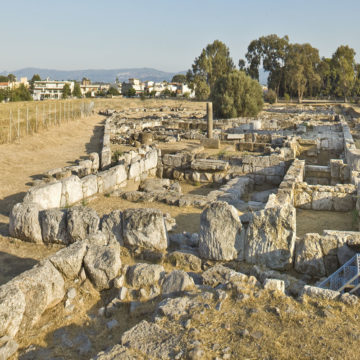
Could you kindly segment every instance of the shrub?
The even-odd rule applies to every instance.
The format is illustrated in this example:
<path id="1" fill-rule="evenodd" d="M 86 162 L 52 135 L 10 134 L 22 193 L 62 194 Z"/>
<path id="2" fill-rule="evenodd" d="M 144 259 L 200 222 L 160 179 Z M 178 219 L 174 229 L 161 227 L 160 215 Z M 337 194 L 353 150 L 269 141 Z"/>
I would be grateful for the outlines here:
<path id="1" fill-rule="evenodd" d="M 229 118 L 243 116 L 255 116 L 262 110 L 263 104 L 263 93 L 262 88 L 258 81 L 254 80 L 242 71 L 234 70 L 231 72 L 221 77 L 216 81 L 213 92 L 211 97 L 213 101 L 215 116 L 219 118 Z"/>
<path id="2" fill-rule="evenodd" d="M 265 101 L 271 104 L 272 104 L 276 103 L 277 99 L 277 96 L 275 91 L 271 89 L 270 89 L 265 93 L 264 97 Z"/>
<path id="3" fill-rule="evenodd" d="M 290 96 L 287 92 L 286 94 L 285 92 L 284 97 L 285 102 L 288 102 L 286 103 L 290 102 Z"/>

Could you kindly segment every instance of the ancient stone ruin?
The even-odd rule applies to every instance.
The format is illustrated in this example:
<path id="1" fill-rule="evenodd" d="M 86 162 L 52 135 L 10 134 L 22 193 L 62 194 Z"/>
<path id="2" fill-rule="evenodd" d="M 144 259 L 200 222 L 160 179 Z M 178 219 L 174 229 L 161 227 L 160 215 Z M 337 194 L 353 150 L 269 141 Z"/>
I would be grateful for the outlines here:
<path id="1" fill-rule="evenodd" d="M 155 305 L 153 321 L 142 320 L 122 333 L 120 341 L 105 351 L 94 354 L 88 334 L 70 341 L 72 353 L 97 359 L 131 359 L 146 358 L 169 359 L 195 358 L 202 350 L 171 335 L 161 324 L 161 318 L 178 319 L 207 302 L 215 301 L 219 309 L 229 292 L 246 285 L 253 294 L 260 289 L 302 298 L 306 296 L 340 300 L 349 304 L 358 301 L 355 296 L 316 287 L 318 281 L 330 275 L 355 255 L 360 245 L 360 233 L 357 228 L 342 229 L 332 228 L 330 222 L 319 232 L 299 232 L 298 224 L 302 214 L 343 214 L 354 217 L 354 226 L 358 227 L 360 154 L 352 135 L 358 136 L 348 115 L 330 106 L 272 107 L 257 119 L 245 118 L 212 121 L 212 107 L 208 106 L 209 113 L 189 113 L 184 108 L 157 109 L 163 116 L 151 116 L 151 110 L 139 111 L 108 112 L 100 154 L 94 153 L 74 166 L 48 171 L 27 193 L 22 202 L 15 205 L 11 211 L 9 231 L 12 237 L 40 244 L 61 244 L 62 249 L 0 287 L 0 359 L 7 359 L 19 350 L 24 357 L 31 350 L 35 359 L 51 358 L 54 354 L 39 348 L 24 347 L 19 339 L 27 335 L 51 309 L 65 309 L 70 314 L 75 308 L 73 301 L 86 282 L 109 300 L 105 306 L 96 309 L 96 317 L 106 318 L 106 330 L 121 326 L 115 316 L 121 304 L 129 304 L 130 314 L 147 301 L 153 301 Z M 103 205 L 121 200 L 126 206 L 101 215 L 91 206 L 100 198 Z M 198 219 L 197 232 L 185 227 L 192 217 Z M 164 207 L 176 210 L 177 217 L 163 211 Z M 59 335 L 64 345 L 68 335 L 64 332 Z M 187 215 L 180 230 L 178 220 Z"/>

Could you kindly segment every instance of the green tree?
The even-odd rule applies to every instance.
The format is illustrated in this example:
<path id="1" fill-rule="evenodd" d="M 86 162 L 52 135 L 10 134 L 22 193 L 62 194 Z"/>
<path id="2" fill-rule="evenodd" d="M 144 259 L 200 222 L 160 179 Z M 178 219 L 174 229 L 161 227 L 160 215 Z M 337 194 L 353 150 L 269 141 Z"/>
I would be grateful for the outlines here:
<path id="1" fill-rule="evenodd" d="M 5 89 L 0 89 L 0 102 L 6 101 L 6 100 L 10 98 L 10 91 Z"/>
<path id="2" fill-rule="evenodd" d="M 10 101 L 31 101 L 32 99 L 31 93 L 30 92 L 28 88 L 26 88 L 24 84 L 20 84 L 20 86 L 10 92 Z"/>
<path id="3" fill-rule="evenodd" d="M 82 95 L 80 85 L 78 82 L 75 82 L 73 91 L 72 95 L 77 98 L 82 98 Z"/>
<path id="4" fill-rule="evenodd" d="M 62 91 L 63 89 L 63 93 L 62 95 L 63 99 L 66 99 L 70 97 L 71 95 L 71 89 L 69 84 L 68 83 L 64 83 L 66 84 L 64 85 Z"/>
<path id="5" fill-rule="evenodd" d="M 115 87 L 111 86 L 108 91 L 107 94 L 108 95 L 112 96 L 116 96 L 120 95 L 119 91 Z"/>
<path id="6" fill-rule="evenodd" d="M 87 98 L 91 98 L 92 97 L 92 93 L 93 92 L 89 91 L 85 93 L 85 97 Z"/>
<path id="7" fill-rule="evenodd" d="M 318 66 L 317 71 L 320 77 L 320 83 L 319 94 L 323 96 L 329 96 L 333 94 L 333 87 L 334 77 L 333 73 L 332 60 L 329 58 L 325 58 L 323 57 L 320 62 Z"/>
<path id="8" fill-rule="evenodd" d="M 8 77 L 9 82 L 15 82 L 16 80 L 16 76 L 13 74 L 8 74 L 7 79 Z"/>
<path id="9" fill-rule="evenodd" d="M 336 51 L 332 57 L 332 64 L 334 71 L 335 75 L 334 84 L 334 91 L 336 95 L 344 98 L 344 103 L 350 95 L 355 83 L 355 50 L 346 45 L 338 47 Z"/>
<path id="10" fill-rule="evenodd" d="M 268 87 L 274 90 L 278 97 L 282 82 L 284 82 L 284 73 L 285 61 L 287 54 L 289 42 L 288 35 L 281 38 L 274 34 L 263 36 L 256 40 L 254 40 L 249 44 L 247 53 L 246 54 L 246 58 L 249 64 L 249 68 L 247 70 L 248 74 L 253 78 L 259 80 L 259 66 L 262 64 L 265 71 L 269 72 L 268 81 Z"/>
<path id="11" fill-rule="evenodd" d="M 136 90 L 134 88 L 130 88 L 127 92 L 127 96 L 129 97 L 133 97 L 136 96 Z"/>
<path id="12" fill-rule="evenodd" d="M 186 75 L 182 74 L 178 74 L 173 76 L 171 82 L 178 83 L 182 83 L 182 84 L 186 83 Z"/>
<path id="13" fill-rule="evenodd" d="M 288 50 L 285 67 L 286 71 L 286 76 L 291 89 L 297 94 L 298 102 L 301 103 L 306 90 L 311 93 L 313 88 L 318 88 L 321 82 L 320 76 L 317 72 L 317 68 L 320 62 L 318 49 L 313 48 L 310 44 L 306 43 L 307 44 L 292 44 L 288 46 Z"/>
<path id="14" fill-rule="evenodd" d="M 35 81 L 41 81 L 40 75 L 38 74 L 34 74 L 32 78 L 29 83 L 30 83 L 30 92 L 33 93 L 34 89 Z"/>
<path id="15" fill-rule="evenodd" d="M 219 40 L 215 40 L 212 44 L 208 44 L 206 48 L 203 49 L 199 57 L 195 58 L 192 69 L 188 71 L 186 76 L 187 82 L 193 90 L 195 88 L 195 94 L 198 99 L 204 100 L 210 95 L 215 84 L 218 78 L 230 73 L 234 68 L 233 60 L 231 59 L 229 50 L 227 46 Z"/>
<path id="16" fill-rule="evenodd" d="M 272 104 L 276 103 L 277 100 L 277 96 L 274 90 L 270 89 L 264 94 L 264 100 L 269 103 Z"/>
<path id="17" fill-rule="evenodd" d="M 215 115 L 220 118 L 230 118 L 242 116 L 256 116 L 263 107 L 263 93 L 262 88 L 258 81 L 254 80 L 243 71 L 233 70 L 233 71 L 219 78 L 214 85 L 214 90 L 211 97 L 213 101 Z"/>
<path id="18" fill-rule="evenodd" d="M 7 76 L 0 75 L 0 82 L 8 82 L 9 80 Z"/>

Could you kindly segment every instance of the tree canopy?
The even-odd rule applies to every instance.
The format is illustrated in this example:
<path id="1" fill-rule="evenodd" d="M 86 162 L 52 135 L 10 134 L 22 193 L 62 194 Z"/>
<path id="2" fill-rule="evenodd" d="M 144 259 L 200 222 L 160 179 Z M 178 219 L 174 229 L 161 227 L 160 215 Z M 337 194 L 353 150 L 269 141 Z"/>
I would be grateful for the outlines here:
<path id="1" fill-rule="evenodd" d="M 186 78 L 192 89 L 195 89 L 195 96 L 201 100 L 205 100 L 209 97 L 216 82 L 219 78 L 231 72 L 235 67 L 228 48 L 225 44 L 218 40 L 215 40 L 212 44 L 208 44 L 202 51 L 199 57 L 195 58 L 192 69 L 187 72 Z"/>
<path id="2" fill-rule="evenodd" d="M 177 74 L 173 76 L 171 82 L 178 83 L 182 83 L 182 84 L 186 83 L 186 75 L 182 74 Z"/>
<path id="3" fill-rule="evenodd" d="M 75 82 L 73 91 L 72 95 L 77 98 L 81 98 L 82 96 L 80 85 L 78 82 Z"/>
<path id="4" fill-rule="evenodd" d="M 243 71 L 234 70 L 229 73 L 219 78 L 214 85 L 213 93 L 211 97 L 213 101 L 215 116 L 222 118 L 230 118 L 242 116 L 256 116 L 263 106 L 263 93 L 262 88 L 258 81 L 254 80 Z"/>
<path id="5" fill-rule="evenodd" d="M 70 85 L 67 83 L 65 83 L 65 84 L 62 90 L 63 90 L 63 94 L 62 94 L 63 99 L 66 99 L 70 97 L 71 96 L 71 92 Z"/>

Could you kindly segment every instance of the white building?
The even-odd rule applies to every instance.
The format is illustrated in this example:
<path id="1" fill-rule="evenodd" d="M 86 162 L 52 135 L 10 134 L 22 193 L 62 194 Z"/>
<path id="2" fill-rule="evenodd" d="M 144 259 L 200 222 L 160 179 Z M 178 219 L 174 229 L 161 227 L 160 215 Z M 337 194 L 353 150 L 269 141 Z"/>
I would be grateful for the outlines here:
<path id="1" fill-rule="evenodd" d="M 61 99 L 63 96 L 63 87 L 67 84 L 69 85 L 71 92 L 74 90 L 74 82 L 68 81 L 57 81 L 46 80 L 42 81 L 35 81 L 34 84 L 33 100 L 56 99 Z"/>

